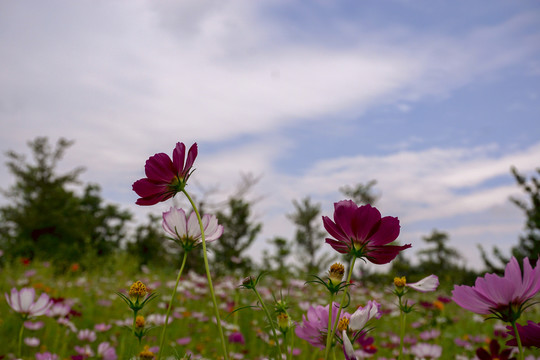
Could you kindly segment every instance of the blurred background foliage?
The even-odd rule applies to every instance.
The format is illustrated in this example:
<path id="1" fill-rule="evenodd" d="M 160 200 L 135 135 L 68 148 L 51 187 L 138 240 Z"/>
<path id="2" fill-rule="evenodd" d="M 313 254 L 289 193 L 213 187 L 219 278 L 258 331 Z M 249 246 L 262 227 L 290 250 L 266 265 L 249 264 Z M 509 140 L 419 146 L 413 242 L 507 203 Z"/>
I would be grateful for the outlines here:
<path id="1" fill-rule="evenodd" d="M 0 209 L 0 248 L 3 252 L 0 263 L 38 260 L 50 262 L 61 273 L 75 264 L 83 270 L 98 264 L 115 263 L 119 259 L 127 259 L 138 266 L 166 269 L 178 267 L 181 259 L 180 249 L 166 239 L 161 228 L 161 216 L 149 215 L 146 222 L 135 225 L 133 214 L 103 200 L 99 184 L 85 184 L 79 179 L 84 170 L 81 166 L 65 173 L 59 173 L 58 165 L 73 142 L 62 138 L 53 144 L 44 136 L 28 142 L 32 158 L 8 150 L 6 165 L 15 180 L 13 186 L 0 190 L 7 201 Z M 211 256 L 219 260 L 214 262 L 217 275 L 232 275 L 241 276 L 266 271 L 284 282 L 292 276 L 322 275 L 332 261 L 350 262 L 346 256 L 325 253 L 322 249 L 326 235 L 321 222 L 321 204 L 315 203 L 309 196 L 292 201 L 293 212 L 285 216 L 297 227 L 293 239 L 275 237 L 267 240 L 272 250 L 264 250 L 260 264 L 253 261 L 247 253 L 264 226 L 251 214 L 255 201 L 248 200 L 247 193 L 258 180 L 251 176 L 245 176 L 240 181 L 239 190 L 225 202 L 211 207 L 225 229 L 223 236 L 211 246 Z M 357 278 L 364 282 L 391 282 L 394 276 L 406 276 L 414 281 L 428 274 L 436 274 L 441 278 L 441 282 L 471 284 L 478 274 L 467 268 L 461 254 L 450 246 L 451 238 L 443 231 L 436 229 L 421 238 L 426 246 L 420 250 L 414 264 L 402 252 L 391 265 L 387 273 L 370 272 L 359 264 Z M 521 261 L 525 256 L 535 260 L 540 252 L 540 168 L 535 176 L 528 179 L 512 167 L 512 172 L 517 184 L 525 193 L 527 200 L 511 199 L 525 214 L 524 232 L 517 238 L 511 254 L 503 254 L 499 248 L 491 249 L 491 253 L 480 247 L 486 271 L 501 272 L 510 256 L 516 256 Z M 345 185 L 339 189 L 342 194 L 359 204 L 374 204 L 383 195 L 375 190 L 376 179 L 365 184 Z M 203 269 L 196 252 L 187 262 L 187 268 L 201 273 Z M 211 201 L 206 194 L 196 201 L 203 214 Z"/>

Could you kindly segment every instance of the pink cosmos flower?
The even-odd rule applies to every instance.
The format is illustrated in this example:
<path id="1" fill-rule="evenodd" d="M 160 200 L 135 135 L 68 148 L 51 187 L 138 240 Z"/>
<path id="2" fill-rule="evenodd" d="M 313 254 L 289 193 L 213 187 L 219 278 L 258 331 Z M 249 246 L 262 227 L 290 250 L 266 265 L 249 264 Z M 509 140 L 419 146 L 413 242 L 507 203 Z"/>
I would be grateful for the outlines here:
<path id="1" fill-rule="evenodd" d="M 38 338 L 34 337 L 26 337 L 25 339 L 24 337 L 24 342 L 27 346 L 31 347 L 35 347 L 39 346 L 40 342 L 40 341 Z"/>
<path id="2" fill-rule="evenodd" d="M 533 347 L 540 348 L 540 323 L 536 323 L 529 320 L 526 326 L 516 324 L 517 329 L 523 346 L 528 347 Z M 517 346 L 517 342 L 515 338 L 506 342 L 506 345 L 511 346 Z M 514 331 L 512 327 L 507 327 L 510 335 L 515 336 Z"/>
<path id="3" fill-rule="evenodd" d="M 363 330 L 369 320 L 376 318 L 377 319 L 381 318 L 382 313 L 380 310 L 380 304 L 370 299 L 365 307 L 360 307 L 350 316 L 349 329 L 354 331 Z"/>
<path id="4" fill-rule="evenodd" d="M 172 160 L 167 154 L 163 153 L 156 154 L 147 160 L 145 166 L 145 173 L 147 177 L 137 181 L 132 185 L 133 189 L 140 197 L 135 203 L 139 205 L 153 205 L 166 200 L 174 196 L 184 188 L 192 172 L 191 169 L 198 153 L 197 143 L 194 143 L 190 148 L 186 158 L 186 148 L 184 144 L 179 141 L 173 151 L 173 156 Z"/>
<path id="5" fill-rule="evenodd" d="M 429 359 L 437 359 L 441 357 L 442 353 L 442 347 L 438 345 L 434 344 L 423 343 L 419 343 L 414 345 L 410 348 L 410 352 L 418 359 L 426 360 Z"/>
<path id="6" fill-rule="evenodd" d="M 328 329 L 329 305 L 324 306 L 318 305 L 315 307 L 311 306 L 307 312 L 307 316 L 303 315 L 301 324 L 295 328 L 295 332 L 298 337 L 307 341 L 312 345 L 319 348 L 324 349 L 326 345 L 326 340 Z M 339 304 L 334 302 L 333 305 L 334 307 L 332 313 L 332 325 L 336 320 Z M 344 318 L 350 319 L 351 315 L 346 312 L 342 312 L 340 320 Z M 335 333 L 341 335 L 338 331 Z"/>
<path id="7" fill-rule="evenodd" d="M 163 219 L 162 226 L 166 233 L 176 242 L 188 251 L 202 242 L 201 230 L 195 212 L 192 212 L 188 219 L 184 211 L 185 210 L 171 207 L 169 211 L 163 213 Z M 214 241 L 220 237 L 223 233 L 223 226 L 218 224 L 217 218 L 214 215 L 204 214 L 201 220 L 202 220 L 206 242 Z"/>
<path id="8" fill-rule="evenodd" d="M 342 333 L 343 347 L 344 355 L 346 360 L 357 360 L 357 358 L 355 355 L 353 346 L 347 335 L 347 331 L 343 329 Z"/>
<path id="9" fill-rule="evenodd" d="M 113 347 L 107 342 L 103 342 L 98 345 L 97 351 L 98 357 L 99 358 L 103 360 L 115 360 L 117 359 L 117 355 L 114 347 Z"/>
<path id="10" fill-rule="evenodd" d="M 52 304 L 48 294 L 42 293 L 38 299 L 35 299 L 36 296 L 34 288 L 23 288 L 19 291 L 15 288 L 13 288 L 9 297 L 7 292 L 5 295 L 8 305 L 16 312 L 20 313 L 24 318 L 33 317 L 44 315 Z"/>
<path id="11" fill-rule="evenodd" d="M 84 330 L 80 330 L 77 335 L 77 338 L 82 341 L 94 342 L 97 338 L 96 334 L 94 331 L 87 329 L 82 329 Z"/>
<path id="12" fill-rule="evenodd" d="M 332 246 L 335 250 L 343 254 L 348 253 L 352 254 L 357 257 L 364 258 L 375 264 L 385 264 L 390 262 L 397 256 L 400 251 L 411 247 L 410 243 L 404 246 L 386 245 L 392 242 L 398 237 L 400 230 L 399 219 L 389 216 L 381 218 L 380 212 L 369 204 L 358 207 L 352 200 L 343 200 L 334 204 L 334 221 L 323 215 L 323 224 L 328 233 L 336 239 L 328 238 L 325 241 Z"/>
<path id="13" fill-rule="evenodd" d="M 24 327 L 30 330 L 38 330 L 44 327 L 44 322 L 40 321 L 33 322 L 31 321 L 25 321 L 24 323 Z"/>
<path id="14" fill-rule="evenodd" d="M 452 292 L 454 302 L 463 308 L 476 313 L 485 315 L 492 314 L 503 321 L 510 322 L 516 321 L 520 316 L 523 309 L 523 305 L 535 295 L 540 289 L 540 266 L 537 265 L 535 269 L 532 268 L 528 258 L 525 258 L 523 264 L 524 272 L 522 274 L 517 258 L 513 257 L 506 266 L 505 273 L 503 277 L 493 274 L 487 274 L 476 279 L 475 286 L 471 287 L 462 285 L 460 286 L 455 286 Z"/>
<path id="15" fill-rule="evenodd" d="M 58 355 L 49 352 L 45 352 L 43 353 L 37 353 L 35 354 L 36 360 L 58 360 Z"/>

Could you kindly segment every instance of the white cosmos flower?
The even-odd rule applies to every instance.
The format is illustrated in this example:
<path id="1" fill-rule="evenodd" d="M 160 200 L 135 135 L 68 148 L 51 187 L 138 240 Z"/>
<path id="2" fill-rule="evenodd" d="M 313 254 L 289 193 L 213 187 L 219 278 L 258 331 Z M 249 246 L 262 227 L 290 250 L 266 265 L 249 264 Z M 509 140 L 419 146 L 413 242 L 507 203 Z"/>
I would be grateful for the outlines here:
<path id="1" fill-rule="evenodd" d="M 364 328 L 368 321 L 374 318 L 381 318 L 380 305 L 376 301 L 370 300 L 364 308 L 360 307 L 351 315 L 349 323 L 349 328 L 354 331 L 362 330 Z"/>
<path id="2" fill-rule="evenodd" d="M 347 335 L 346 329 L 345 331 L 344 329 L 342 333 L 343 345 L 343 349 L 345 357 L 346 360 L 357 360 L 357 358 L 354 353 L 354 349 Z"/>
<path id="3" fill-rule="evenodd" d="M 417 291 L 422 292 L 431 292 L 436 290 L 439 284 L 439 280 L 437 276 L 435 275 L 430 275 L 425 278 L 415 283 L 405 285 Z"/>
<path id="4" fill-rule="evenodd" d="M 163 213 L 163 220 L 162 225 L 164 230 L 172 239 L 186 247 L 192 248 L 202 242 L 201 229 L 195 212 L 193 212 L 187 217 L 183 209 L 179 209 L 171 207 L 169 211 Z M 217 240 L 223 234 L 223 226 L 218 224 L 217 218 L 213 215 L 205 214 L 201 219 L 203 226 L 206 242 Z"/>
<path id="5" fill-rule="evenodd" d="M 5 295 L 8 305 L 16 312 L 20 313 L 26 318 L 40 316 L 45 314 L 51 305 L 52 303 L 48 295 L 44 293 L 36 300 L 35 288 L 22 288 L 19 292 L 16 288 L 12 288 L 11 294 L 5 293 Z"/>

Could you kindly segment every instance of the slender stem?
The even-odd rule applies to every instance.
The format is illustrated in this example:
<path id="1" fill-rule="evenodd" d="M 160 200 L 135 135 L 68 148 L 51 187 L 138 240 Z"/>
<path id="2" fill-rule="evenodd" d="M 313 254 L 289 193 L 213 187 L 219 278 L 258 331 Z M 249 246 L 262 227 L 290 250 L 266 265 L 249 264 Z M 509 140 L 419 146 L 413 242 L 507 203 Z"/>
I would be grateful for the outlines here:
<path id="1" fill-rule="evenodd" d="M 24 327 L 24 320 L 23 318 L 23 323 L 21 324 L 21 328 L 19 332 L 18 343 L 18 358 L 22 358 L 22 343 Z"/>
<path id="2" fill-rule="evenodd" d="M 326 349 L 330 349 L 331 348 L 332 338 L 331 334 L 332 332 L 330 327 L 332 323 L 332 318 L 333 306 L 335 297 L 335 293 L 331 293 L 330 296 L 329 309 L 329 313 L 327 329 Z M 328 352 L 330 350 L 326 350 L 325 355 L 325 359 L 327 358 Z"/>
<path id="3" fill-rule="evenodd" d="M 163 352 L 163 345 L 165 340 L 166 330 L 168 325 L 168 321 L 172 307 L 173 302 L 176 295 L 177 288 L 185 265 L 188 253 L 187 251 L 184 251 L 184 254 L 181 266 L 177 276 L 175 287 L 174 287 L 171 298 L 169 302 L 166 317 L 161 336 L 158 355 L 157 360 L 160 359 Z"/>
<path id="4" fill-rule="evenodd" d="M 348 285 L 344 290 L 341 302 L 339 308 L 337 316 L 330 331 L 331 333 L 331 338 L 333 338 L 337 329 L 337 327 L 340 317 L 343 305 L 347 297 L 348 289 Z M 351 263 L 349 268 L 348 273 L 346 284 L 349 285 L 353 270 L 356 258 L 354 255 L 351 260 Z M 327 346 L 325 354 L 325 360 L 329 359 L 328 358 L 329 352 L 330 350 Z"/>
<path id="5" fill-rule="evenodd" d="M 400 319 L 400 342 L 399 355 L 398 360 L 404 359 L 403 358 L 404 337 L 406 320 L 406 315 L 404 311 L 403 310 L 401 296 L 399 296 Z"/>
<path id="6" fill-rule="evenodd" d="M 133 310 L 133 321 L 132 330 L 135 337 L 136 335 L 135 336 L 136 333 L 136 319 L 138 311 L 139 310 Z"/>
<path id="7" fill-rule="evenodd" d="M 253 289 L 260 303 L 262 308 L 266 315 L 270 324 L 276 344 L 279 354 L 279 359 L 281 360 L 282 358 L 282 354 L 281 349 L 275 328 L 273 320 L 271 317 L 269 312 L 255 286 Z"/>
<path id="8" fill-rule="evenodd" d="M 515 334 L 515 336 L 517 343 L 519 351 L 519 355 L 518 359 L 521 360 L 525 359 L 524 358 L 524 355 L 521 341 L 518 330 L 517 329 L 516 322 L 514 321 L 513 320 L 512 325 L 513 329 Z"/>
<path id="9" fill-rule="evenodd" d="M 217 303 L 213 287 L 212 282 L 208 260 L 206 248 L 206 243 L 204 231 L 204 227 L 199 213 L 195 204 L 184 188 L 182 191 L 186 196 L 196 214 L 199 224 L 201 232 L 202 251 L 209 288 L 211 295 L 217 324 L 221 341 L 223 355 L 225 360 L 229 359 L 225 341 L 225 339 L 219 313 L 219 309 Z"/>

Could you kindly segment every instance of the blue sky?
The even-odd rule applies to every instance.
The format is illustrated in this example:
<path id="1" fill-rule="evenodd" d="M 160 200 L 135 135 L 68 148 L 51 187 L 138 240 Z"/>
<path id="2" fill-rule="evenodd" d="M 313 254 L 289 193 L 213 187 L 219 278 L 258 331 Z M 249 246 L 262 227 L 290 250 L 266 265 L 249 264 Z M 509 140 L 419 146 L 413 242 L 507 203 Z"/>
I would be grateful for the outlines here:
<path id="1" fill-rule="evenodd" d="M 409 257 L 424 245 L 420 239 L 436 228 L 449 233 L 453 246 L 460 249 L 470 267 L 481 267 L 476 243 L 506 249 L 515 244 L 525 218 L 507 198 L 521 194 L 509 172 L 512 164 L 529 176 L 540 163 L 540 4 L 535 1 L 478 1 L 474 2 L 418 1 L 158 1 L 141 0 L 106 2 L 84 1 L 49 1 L 4 2 L 0 3 L 0 151 L 26 151 L 26 141 L 42 135 L 55 139 L 61 136 L 77 141 L 61 166 L 66 170 L 83 164 L 87 169 L 82 180 L 102 184 L 104 197 L 144 218 L 146 212 L 160 213 L 173 203 L 161 204 L 151 208 L 135 207 L 131 183 L 143 176 L 144 161 L 155 152 L 171 153 L 176 141 L 199 144 L 200 152 L 191 190 L 196 193 L 216 187 L 215 202 L 228 197 L 243 172 L 262 177 L 249 196 L 258 200 L 254 209 L 257 220 L 264 223 L 264 231 L 250 251 L 257 258 L 267 246 L 266 240 L 277 235 L 291 238 L 295 230 L 284 215 L 293 211 L 292 200 L 308 196 L 322 204 L 324 215 L 331 215 L 333 202 L 340 200 L 339 187 L 376 179 L 381 198 L 377 204 L 383 215 L 399 216 L 402 228 L 401 241 L 414 244 Z M 12 180 L 5 167 L 0 168 L 0 181 L 5 189 Z"/>

